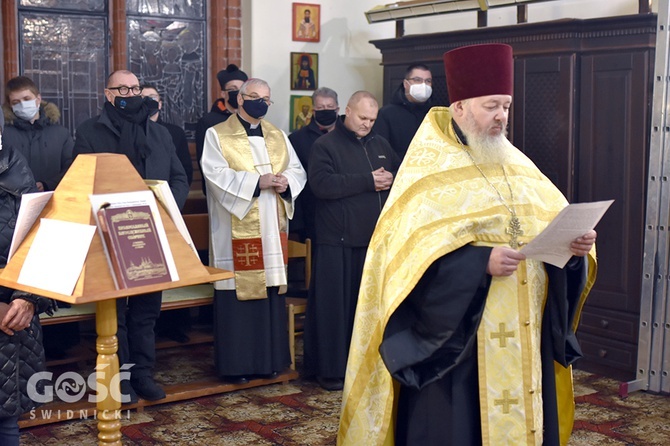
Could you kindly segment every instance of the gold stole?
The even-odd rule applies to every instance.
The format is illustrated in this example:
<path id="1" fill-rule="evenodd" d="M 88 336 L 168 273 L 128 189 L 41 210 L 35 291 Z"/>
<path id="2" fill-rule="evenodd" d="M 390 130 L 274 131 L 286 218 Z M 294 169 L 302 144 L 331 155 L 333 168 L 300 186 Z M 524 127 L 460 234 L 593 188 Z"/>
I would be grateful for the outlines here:
<path id="1" fill-rule="evenodd" d="M 232 244 L 237 300 L 251 300 L 267 298 L 260 214 L 257 198 L 246 216 L 241 220 L 231 215 Z M 231 169 L 238 171 L 258 172 L 250 148 L 249 140 L 244 128 L 235 115 L 215 127 L 218 135 L 223 154 Z M 268 122 L 262 121 L 263 135 L 271 165 L 272 173 L 276 174 L 285 171 L 289 161 L 288 151 L 283 134 L 280 130 Z M 287 233 L 288 229 L 286 211 L 281 199 L 277 199 L 277 212 L 284 265 L 288 264 L 287 251 Z"/>

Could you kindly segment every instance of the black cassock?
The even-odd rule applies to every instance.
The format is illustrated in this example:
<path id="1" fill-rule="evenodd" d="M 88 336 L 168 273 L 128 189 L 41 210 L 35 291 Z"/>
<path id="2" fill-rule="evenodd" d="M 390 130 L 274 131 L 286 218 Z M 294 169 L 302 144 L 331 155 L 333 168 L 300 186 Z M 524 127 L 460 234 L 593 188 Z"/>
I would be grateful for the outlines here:
<path id="1" fill-rule="evenodd" d="M 268 299 L 238 301 L 234 290 L 216 290 L 214 298 L 214 331 L 215 363 L 218 376 L 237 376 L 268 375 L 274 372 L 283 372 L 290 364 L 290 357 L 288 339 L 287 316 L 284 296 L 278 294 L 278 287 L 268 287 Z"/>
<path id="2" fill-rule="evenodd" d="M 393 314 L 388 322 L 380 349 L 380 353 L 393 378 L 401 383 L 395 432 L 396 446 L 405 445 L 475 446 L 481 444 L 476 333 L 482 316 L 491 279 L 486 270 L 491 248 L 467 245 L 440 258 L 430 266 L 415 288 Z M 583 258 L 573 258 L 563 270 L 545 264 L 549 285 L 547 300 L 542 322 L 542 375 L 544 418 L 544 445 L 559 446 L 558 420 L 554 366 L 554 360 L 565 366 L 573 363 L 581 354 L 572 326 L 578 302 L 586 280 L 586 263 Z"/>

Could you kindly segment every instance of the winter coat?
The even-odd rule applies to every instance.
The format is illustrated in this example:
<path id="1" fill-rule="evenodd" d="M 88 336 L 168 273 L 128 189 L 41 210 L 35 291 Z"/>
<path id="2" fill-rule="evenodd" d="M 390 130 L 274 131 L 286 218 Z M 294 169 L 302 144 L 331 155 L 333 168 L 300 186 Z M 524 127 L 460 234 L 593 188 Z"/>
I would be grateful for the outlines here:
<path id="1" fill-rule="evenodd" d="M 7 103 L 2 106 L 6 122 L 3 138 L 4 143 L 19 151 L 26 159 L 33 173 L 36 182 L 41 182 L 46 190 L 54 190 L 71 164 L 74 142 L 68 129 L 58 124 L 61 114 L 56 104 L 42 101 L 39 116 L 34 123 L 18 118 Z"/>
<path id="2" fill-rule="evenodd" d="M 14 417 L 33 409 L 37 404 L 31 399 L 27 389 L 27 382 L 33 374 L 45 370 L 44 350 L 42 344 L 42 337 L 38 314 L 43 311 L 52 311 L 51 301 L 41 297 L 4 287 L 0 287 L 0 302 L 8 304 L 15 299 L 21 298 L 33 303 L 35 307 L 35 314 L 31 322 L 31 326 L 10 336 L 0 331 L 0 417 Z M 0 267 L 5 267 L 22 194 L 37 191 L 32 174 L 24 157 L 9 146 L 4 145 L 0 153 Z M 43 393 L 43 381 L 38 384 L 37 392 Z"/>
<path id="3" fill-rule="evenodd" d="M 374 126 L 372 131 L 387 139 L 400 158 L 402 160 L 417 130 L 425 116 L 432 106 L 432 97 L 423 103 L 414 103 L 409 101 L 406 96 L 403 84 L 394 92 L 391 102 L 380 109 Z"/>
<path id="4" fill-rule="evenodd" d="M 400 164 L 400 159 L 385 139 L 371 132 L 363 138 L 358 139 L 355 134 L 346 128 L 342 117 L 336 122 L 336 129 L 321 137 L 313 144 L 309 161 L 308 182 L 316 198 L 315 233 L 315 243 L 348 247 L 364 247 L 368 245 L 378 218 L 390 191 L 376 191 L 372 172 L 381 167 L 395 175 Z"/>
<path id="5" fill-rule="evenodd" d="M 169 132 L 161 125 L 148 119 L 145 125 L 146 139 L 150 152 L 145 161 L 145 174 L 142 178 L 149 179 L 164 180 L 168 182 L 177 204 L 181 210 L 185 203 L 189 189 L 185 172 L 177 154 Z M 82 123 L 76 130 L 74 156 L 84 153 L 118 153 L 117 148 L 121 133 L 115 128 L 103 107 L 101 114 Z"/>

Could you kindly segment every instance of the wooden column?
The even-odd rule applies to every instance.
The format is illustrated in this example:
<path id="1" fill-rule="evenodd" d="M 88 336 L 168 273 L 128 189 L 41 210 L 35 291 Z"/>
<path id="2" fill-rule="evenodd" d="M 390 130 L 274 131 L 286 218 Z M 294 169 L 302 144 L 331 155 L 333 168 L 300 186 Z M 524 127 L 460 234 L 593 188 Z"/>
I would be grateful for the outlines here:
<path id="1" fill-rule="evenodd" d="M 6 79 L 10 79 L 19 75 L 19 57 L 18 38 L 19 34 L 18 25 L 17 1 L 3 1 L 1 6 L 2 8 L 2 27 L 3 49 L 3 66 L 4 78 L 1 83 L 4 85 Z"/>
<path id="2" fill-rule="evenodd" d="M 241 66 L 241 0 L 210 0 L 210 6 L 209 22 L 210 54 L 209 64 L 211 95 L 212 102 L 220 97 L 220 88 L 216 75 L 221 70 L 231 63 Z M 240 67 L 243 71 L 245 67 Z"/>
<path id="3" fill-rule="evenodd" d="M 118 348 L 116 302 L 115 298 L 102 301 L 96 303 L 96 329 L 98 336 L 96 343 L 97 354 L 96 369 L 97 374 L 96 379 L 99 386 L 108 390 L 104 395 L 98 394 L 98 399 L 96 403 L 98 423 L 98 435 L 99 445 L 114 446 L 121 446 L 121 424 L 119 415 L 121 406 L 119 380 L 114 378 L 119 375 L 119 362 L 117 354 Z"/>
<path id="4" fill-rule="evenodd" d="M 111 72 L 128 68 L 128 55 L 127 51 L 128 45 L 127 39 L 126 0 L 111 0 L 110 4 L 111 10 L 110 27 L 112 31 L 111 42 L 112 47 L 111 56 Z"/>

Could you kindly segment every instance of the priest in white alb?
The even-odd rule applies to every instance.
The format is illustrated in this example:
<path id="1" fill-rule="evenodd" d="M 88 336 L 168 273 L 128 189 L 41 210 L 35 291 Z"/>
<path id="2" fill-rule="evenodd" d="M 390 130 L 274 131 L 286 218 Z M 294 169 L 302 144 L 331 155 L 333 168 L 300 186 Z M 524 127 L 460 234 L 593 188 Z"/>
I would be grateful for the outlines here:
<path id="1" fill-rule="evenodd" d="M 206 133 L 201 164 L 207 190 L 207 199 L 210 222 L 210 266 L 234 271 L 235 278 L 215 282 L 214 313 L 215 360 L 218 376 L 227 381 L 240 384 L 256 378 L 271 378 L 284 371 L 290 364 L 286 311 L 284 296 L 287 284 L 287 249 L 288 221 L 293 215 L 295 199 L 306 184 L 306 174 L 285 133 L 264 119 L 271 103 L 269 86 L 264 80 L 251 78 L 242 85 L 238 98 L 239 108 L 235 116 L 208 129 Z"/>
<path id="2" fill-rule="evenodd" d="M 412 140 L 378 222 L 367 252 L 345 382 L 338 445 L 518 446 L 566 445 L 575 415 L 570 366 L 581 354 L 575 336 L 580 310 L 595 279 L 595 231 L 590 231 L 570 243 L 573 256 L 563 269 L 527 258 L 517 249 L 540 233 L 567 203 L 563 195 L 505 135 L 513 90 L 513 48 L 499 43 L 458 48 L 443 55 L 451 107 L 432 107 Z"/>

